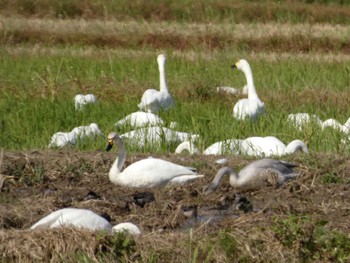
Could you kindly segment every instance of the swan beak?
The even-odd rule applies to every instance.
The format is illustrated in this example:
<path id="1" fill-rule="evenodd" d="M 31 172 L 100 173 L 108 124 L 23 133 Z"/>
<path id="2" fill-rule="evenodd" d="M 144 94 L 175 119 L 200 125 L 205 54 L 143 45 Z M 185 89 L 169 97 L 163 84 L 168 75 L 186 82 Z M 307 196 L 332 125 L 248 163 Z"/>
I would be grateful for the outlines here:
<path id="1" fill-rule="evenodd" d="M 236 69 L 238 67 L 236 66 L 238 65 L 235 64 L 231 65 L 231 67 L 232 69 Z"/>
<path id="2" fill-rule="evenodd" d="M 113 145 L 113 140 L 109 139 L 111 140 L 108 140 L 108 144 L 106 148 L 106 151 L 110 151 L 112 149 Z"/>

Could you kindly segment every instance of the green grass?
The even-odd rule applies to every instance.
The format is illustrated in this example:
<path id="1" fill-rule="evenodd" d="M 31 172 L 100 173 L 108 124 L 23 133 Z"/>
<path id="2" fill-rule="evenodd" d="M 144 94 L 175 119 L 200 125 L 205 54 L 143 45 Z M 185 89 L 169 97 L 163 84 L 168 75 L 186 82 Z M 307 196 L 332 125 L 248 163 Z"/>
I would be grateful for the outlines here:
<path id="1" fill-rule="evenodd" d="M 169 50 L 166 68 L 167 83 L 176 101 L 176 107 L 168 112 L 160 113 L 161 117 L 168 123 L 175 121 L 179 123 L 178 130 L 201 134 L 200 145 L 207 146 L 217 141 L 232 138 L 245 138 L 251 136 L 275 135 L 286 143 L 296 138 L 307 141 L 311 150 L 343 152 L 345 148 L 340 145 L 341 134 L 330 129 L 323 131 L 318 127 L 312 127 L 302 132 L 290 127 L 287 121 L 288 113 L 307 112 L 317 114 L 321 119 L 336 118 L 343 124 L 350 115 L 350 111 L 346 106 L 347 89 L 350 85 L 348 75 L 349 67 L 346 62 L 320 62 L 299 58 L 276 61 L 269 61 L 269 57 L 256 59 L 236 52 L 218 52 L 209 59 L 200 52 L 194 53 L 195 60 L 176 56 Z M 133 57 L 113 55 L 102 57 L 83 58 L 64 55 L 48 56 L 11 56 L 3 52 L 0 88 L 2 95 L 0 99 L 1 111 L 1 146 L 7 149 L 19 149 L 46 148 L 52 135 L 59 131 L 70 131 L 75 127 L 95 122 L 105 134 L 114 129 L 113 124 L 128 114 L 137 110 L 137 105 L 144 90 L 151 87 L 158 88 L 158 71 L 156 61 L 156 53 L 150 52 Z M 233 105 L 239 98 L 216 94 L 215 87 L 223 84 L 242 88 L 245 83 L 243 72 L 230 70 L 230 65 L 242 56 L 246 57 L 251 64 L 258 94 L 265 103 L 267 114 L 256 122 L 238 121 L 232 118 Z M 75 112 L 73 97 L 79 93 L 94 93 L 100 101 L 95 105 L 91 105 L 82 111 Z M 77 148 L 89 150 L 104 148 L 105 138 L 100 137 L 97 141 L 78 143 Z M 160 152 L 173 151 L 175 146 L 162 145 Z M 143 151 L 148 152 L 155 149 L 129 149 L 129 151 Z M 128 132 L 126 128 L 117 132 Z"/>

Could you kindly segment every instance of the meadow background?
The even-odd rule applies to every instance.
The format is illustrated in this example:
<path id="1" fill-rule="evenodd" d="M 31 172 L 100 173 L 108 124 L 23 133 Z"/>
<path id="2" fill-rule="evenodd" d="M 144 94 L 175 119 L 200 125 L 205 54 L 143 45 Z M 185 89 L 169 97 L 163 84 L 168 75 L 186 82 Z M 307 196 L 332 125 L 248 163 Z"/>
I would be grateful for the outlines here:
<path id="1" fill-rule="evenodd" d="M 303 112 L 317 115 L 323 120 L 333 117 L 343 124 L 350 116 L 350 2 L 343 0 L 248 1 L 208 0 L 161 1 L 79 0 L 0 0 L 0 146 L 5 152 L 5 158 L 0 161 L 1 174 L 15 175 L 15 187 L 0 177 L 1 214 L 0 251 L 5 255 L 18 255 L 17 243 L 41 240 L 43 249 L 48 244 L 71 244 L 73 254 L 55 253 L 58 259 L 85 262 L 123 261 L 156 262 L 172 262 L 293 261 L 347 261 L 350 257 L 348 190 L 350 165 L 348 161 L 349 147 L 341 141 L 349 136 L 330 128 L 322 131 L 320 127 L 311 125 L 308 129 L 301 131 L 291 126 L 286 119 L 289 114 Z M 75 232 L 65 232 L 57 239 L 58 232 L 51 232 L 44 239 L 39 234 L 10 232 L 6 228 L 6 215 L 15 230 L 26 229 L 34 219 L 28 213 L 46 214 L 43 208 L 55 209 L 80 203 L 62 201 L 65 197 L 93 186 L 98 188 L 109 203 L 103 208 L 110 209 L 115 220 L 135 219 L 146 229 L 152 231 L 166 220 L 171 221 L 177 216 L 175 209 L 165 209 L 162 201 L 170 203 L 179 196 L 190 197 L 185 201 L 199 204 L 217 202 L 216 197 L 205 197 L 199 193 L 203 183 L 188 188 L 156 191 L 157 201 L 149 210 L 134 210 L 120 215 L 113 210 L 116 195 L 131 194 L 131 190 L 111 185 L 105 176 L 115 156 L 104 153 L 106 138 L 101 136 L 96 140 L 80 141 L 74 148 L 63 151 L 54 149 L 47 151 L 51 136 L 58 131 L 71 131 L 74 127 L 95 122 L 106 135 L 112 130 L 122 133 L 128 131 L 128 126 L 119 130 L 112 125 L 118 120 L 135 111 L 145 89 L 159 87 L 159 76 L 156 58 L 161 51 L 167 55 L 166 72 L 167 85 L 175 100 L 176 108 L 159 114 L 168 124 L 175 120 L 179 125 L 177 130 L 201 134 L 198 146 L 204 148 L 217 141 L 232 138 L 242 139 L 252 136 L 276 136 L 285 143 L 298 139 L 305 141 L 310 151 L 309 155 L 285 157 L 303 165 L 302 170 L 306 175 L 302 184 L 272 191 L 254 193 L 249 196 L 255 202 L 266 205 L 261 213 L 253 213 L 230 219 L 222 228 L 198 229 L 189 233 L 169 231 L 163 234 L 145 235 L 137 240 Z M 240 97 L 216 93 L 216 86 L 231 86 L 241 89 L 246 83 L 242 72 L 232 70 L 230 66 L 241 58 L 247 59 L 251 66 L 258 95 L 265 104 L 267 114 L 255 122 L 234 120 L 232 116 L 233 105 Z M 189 160 L 171 154 L 177 146 L 164 143 L 161 148 L 146 147 L 141 149 L 127 145 L 128 157 L 133 161 L 151 154 L 195 166 L 211 177 L 216 171 L 213 157 L 195 156 Z M 74 108 L 74 95 L 92 93 L 98 97 L 98 103 L 77 112 Z M 238 169 L 249 162 L 248 158 L 228 156 L 230 163 Z M 58 188 L 54 198 L 42 198 L 41 192 L 53 186 Z M 92 243 L 91 247 L 75 248 L 77 237 Z M 34 191 L 29 199 L 24 198 L 11 188 Z M 15 237 L 13 249 L 8 244 L 9 237 Z M 221 194 L 231 193 L 233 189 L 226 187 Z M 276 208 L 265 200 L 276 200 Z M 101 210 L 101 204 L 93 209 Z M 51 254 L 43 257 L 50 260 Z"/>

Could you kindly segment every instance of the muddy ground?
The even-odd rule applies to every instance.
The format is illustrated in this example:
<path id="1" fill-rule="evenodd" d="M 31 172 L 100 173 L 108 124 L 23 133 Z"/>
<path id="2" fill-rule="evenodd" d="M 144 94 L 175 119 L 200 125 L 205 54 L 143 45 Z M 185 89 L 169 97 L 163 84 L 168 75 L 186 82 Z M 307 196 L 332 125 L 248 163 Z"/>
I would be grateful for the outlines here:
<path id="1" fill-rule="evenodd" d="M 280 188 L 270 187 L 257 191 L 245 193 L 237 193 L 228 185 L 228 179 L 224 180 L 217 191 L 208 195 L 202 193 L 203 186 L 207 185 L 221 166 L 214 162 L 221 156 L 185 155 L 153 155 L 182 165 L 195 167 L 206 177 L 182 186 L 171 186 L 160 189 L 134 189 L 113 185 L 108 178 L 108 172 L 116 154 L 101 151 L 91 152 L 82 152 L 71 150 L 63 151 L 6 151 L 2 153 L 0 185 L 0 255 L 17 260 L 21 259 L 34 260 L 35 246 L 25 247 L 25 242 L 33 242 L 35 234 L 30 231 L 24 231 L 41 218 L 53 211 L 66 207 L 88 208 L 99 214 L 105 213 L 110 215 L 112 225 L 125 221 L 133 222 L 141 228 L 143 235 L 136 238 L 138 259 L 150 256 L 149 251 L 157 255 L 156 261 L 168 260 L 181 262 L 193 257 L 186 247 L 185 242 L 179 244 L 179 240 L 188 238 L 188 234 L 191 227 L 197 234 L 198 240 L 208 238 L 224 229 L 234 229 L 232 236 L 236 241 L 236 250 L 246 257 L 252 259 L 264 258 L 276 248 L 284 255 L 271 257 L 280 260 L 293 258 L 294 247 L 288 249 L 283 248 L 283 243 L 273 230 L 276 225 L 276 218 L 286 218 L 291 215 L 304 215 L 310 218 L 309 223 L 322 222 L 329 231 L 338 231 L 348 235 L 350 228 L 349 180 L 350 172 L 350 162 L 346 157 L 326 154 L 295 155 L 283 158 L 301 165 L 297 168 L 301 173 L 297 180 L 289 182 Z M 229 165 L 238 170 L 253 160 L 238 156 L 226 156 Z M 190 206 L 198 206 L 198 220 L 188 219 L 183 211 Z M 270 249 L 267 245 L 262 251 L 252 243 L 242 241 L 251 239 L 274 244 Z M 128 155 L 126 166 L 149 155 Z M 53 255 L 38 252 L 36 260 L 49 260 Z M 203 244 L 196 243 L 199 248 L 199 259 L 206 259 Z M 11 247 L 19 242 L 23 245 L 21 252 Z M 223 252 L 222 261 L 229 256 Z M 126 261 L 138 261 L 134 258 Z M 80 235 L 74 233 L 75 239 Z M 9 239 L 14 242 L 10 246 Z M 143 249 L 149 252 L 139 252 Z"/>

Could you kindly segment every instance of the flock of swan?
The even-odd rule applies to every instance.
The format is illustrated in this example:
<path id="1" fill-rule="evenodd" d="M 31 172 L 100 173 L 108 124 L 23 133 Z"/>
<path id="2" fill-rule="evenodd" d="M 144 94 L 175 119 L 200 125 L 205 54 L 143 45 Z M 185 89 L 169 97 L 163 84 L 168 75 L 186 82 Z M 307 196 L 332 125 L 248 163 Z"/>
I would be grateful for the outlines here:
<path id="1" fill-rule="evenodd" d="M 300 174 L 294 170 L 298 165 L 286 162 L 267 158 L 273 156 L 281 156 L 299 151 L 307 153 L 308 149 L 305 143 L 299 140 L 294 140 L 287 145 L 274 136 L 260 137 L 256 136 L 243 139 L 230 139 L 218 142 L 201 151 L 193 143 L 200 135 L 175 131 L 176 123 L 172 123 L 170 128 L 164 127 L 164 122 L 156 113 L 162 110 L 166 110 L 175 107 L 175 102 L 168 89 L 165 76 L 165 67 L 166 57 L 161 53 L 157 58 L 160 80 L 160 90 L 150 89 L 145 91 L 138 106 L 140 111 L 132 113 L 115 123 L 116 127 L 128 125 L 136 130 L 121 134 L 112 131 L 108 135 L 108 144 L 106 151 L 110 151 L 115 144 L 117 148 L 117 156 L 109 171 L 109 180 L 114 184 L 125 187 L 146 188 L 164 187 L 172 184 L 182 185 L 194 180 L 198 180 L 205 177 L 193 168 L 184 166 L 157 158 L 148 158 L 135 162 L 123 169 L 126 157 L 126 149 L 124 141 L 128 142 L 132 141 L 137 142 L 140 147 L 144 147 L 148 143 L 157 143 L 163 140 L 181 143 L 174 152 L 179 153 L 186 150 L 193 154 L 199 153 L 220 155 L 227 154 L 254 156 L 264 158 L 252 162 L 242 169 L 237 175 L 231 167 L 226 166 L 219 169 L 211 183 L 203 188 L 204 194 L 209 194 L 217 189 L 223 177 L 228 174 L 230 185 L 236 190 L 256 190 L 270 185 L 279 186 L 289 180 L 294 179 Z M 121 229 L 132 234 L 141 234 L 140 229 L 135 225 L 128 222 L 113 227 L 106 219 L 89 210 L 73 208 L 66 208 L 54 212 L 45 217 L 32 226 L 31 229 L 49 228 L 63 226 L 73 226 L 87 228 L 93 230 L 101 229 L 111 232 L 119 231 Z M 241 120 L 248 119 L 257 119 L 261 115 L 265 113 L 264 104 L 259 98 L 254 85 L 253 76 L 249 63 L 245 60 L 241 59 L 231 67 L 243 72 L 246 78 L 247 84 L 242 91 L 248 97 L 238 101 L 233 108 L 233 117 Z M 103 135 L 95 122 L 87 126 L 80 126 L 67 133 L 57 133 L 51 139 L 49 147 L 62 147 L 67 143 L 74 144 L 79 138 Z M 98 100 L 92 94 L 84 95 L 79 94 L 75 98 L 75 110 L 81 110 L 87 103 L 94 103 Z M 291 115 L 289 119 L 301 127 L 308 117 L 304 115 Z M 229 87 L 218 87 L 218 91 L 234 93 L 237 91 Z M 328 121 L 325 125 L 331 125 L 336 122 Z"/>

